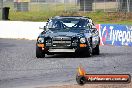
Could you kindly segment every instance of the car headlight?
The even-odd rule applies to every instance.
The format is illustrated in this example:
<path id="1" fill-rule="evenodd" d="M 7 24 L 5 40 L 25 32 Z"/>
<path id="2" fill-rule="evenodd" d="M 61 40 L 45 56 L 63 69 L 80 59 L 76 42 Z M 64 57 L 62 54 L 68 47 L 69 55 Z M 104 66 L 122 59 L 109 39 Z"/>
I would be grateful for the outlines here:
<path id="1" fill-rule="evenodd" d="M 87 42 L 86 41 L 86 39 L 84 38 L 80 38 L 80 42 L 83 43 Z"/>
<path id="2" fill-rule="evenodd" d="M 44 43 L 44 38 L 38 38 L 38 42 L 40 43 Z"/>

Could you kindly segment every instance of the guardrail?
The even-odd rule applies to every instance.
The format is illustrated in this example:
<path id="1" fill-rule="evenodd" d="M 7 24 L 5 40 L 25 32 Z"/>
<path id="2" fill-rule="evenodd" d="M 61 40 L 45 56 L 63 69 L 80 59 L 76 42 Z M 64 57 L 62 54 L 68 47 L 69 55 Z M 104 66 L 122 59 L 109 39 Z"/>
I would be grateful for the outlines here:
<path id="1" fill-rule="evenodd" d="M 0 38 L 8 38 L 23 39 L 36 40 L 38 36 L 43 30 L 39 29 L 39 27 L 43 27 L 46 23 L 47 22 L 32 22 L 18 21 L 0 21 Z"/>

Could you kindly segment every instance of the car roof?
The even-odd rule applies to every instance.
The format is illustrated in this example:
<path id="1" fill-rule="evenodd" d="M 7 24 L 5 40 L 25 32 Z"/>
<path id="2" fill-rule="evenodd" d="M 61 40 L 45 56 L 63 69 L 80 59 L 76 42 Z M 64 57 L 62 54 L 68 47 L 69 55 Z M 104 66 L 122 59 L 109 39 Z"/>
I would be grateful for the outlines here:
<path id="1" fill-rule="evenodd" d="M 91 19 L 89 17 L 81 16 L 56 16 L 51 19 L 69 19 L 67 18 L 72 19 Z"/>

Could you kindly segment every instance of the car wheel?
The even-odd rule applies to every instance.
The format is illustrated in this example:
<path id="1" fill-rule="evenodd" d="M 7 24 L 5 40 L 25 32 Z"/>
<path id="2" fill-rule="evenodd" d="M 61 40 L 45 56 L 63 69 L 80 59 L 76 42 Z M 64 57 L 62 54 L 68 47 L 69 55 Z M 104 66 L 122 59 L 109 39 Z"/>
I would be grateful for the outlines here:
<path id="1" fill-rule="evenodd" d="M 98 55 L 100 54 L 99 44 L 97 45 L 96 46 L 93 50 L 93 54 Z"/>
<path id="2" fill-rule="evenodd" d="M 88 45 L 89 45 L 87 51 L 89 53 L 85 54 L 89 57 L 93 56 L 92 55 L 93 50 L 92 45 L 92 40 L 91 40 Z"/>
<path id="3" fill-rule="evenodd" d="M 88 49 L 88 56 L 91 57 L 92 55 L 92 46 L 89 46 Z"/>
<path id="4" fill-rule="evenodd" d="M 36 57 L 39 58 L 44 58 L 45 57 L 45 53 L 37 46 L 36 47 Z"/>

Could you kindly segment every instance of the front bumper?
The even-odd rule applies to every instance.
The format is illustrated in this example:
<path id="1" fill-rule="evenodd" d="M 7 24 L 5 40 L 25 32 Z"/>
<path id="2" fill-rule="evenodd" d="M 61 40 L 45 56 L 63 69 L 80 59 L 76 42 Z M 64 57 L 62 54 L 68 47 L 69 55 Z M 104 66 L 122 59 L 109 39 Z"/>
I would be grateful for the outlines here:
<path id="1" fill-rule="evenodd" d="M 40 45 L 38 47 L 43 51 L 46 53 L 54 53 L 52 54 L 57 53 L 70 53 L 81 52 L 88 49 L 88 45 L 86 41 L 86 43 L 80 43 L 80 39 L 75 37 L 74 38 L 64 37 L 56 37 L 52 39 L 50 38 L 46 38 L 44 43 L 42 44 L 45 44 L 41 46 L 45 46 L 43 47 L 39 47 Z"/>
<path id="2" fill-rule="evenodd" d="M 39 47 L 41 51 L 42 50 L 44 52 L 46 53 L 44 54 L 54 54 L 67 53 L 80 53 L 84 52 L 88 50 L 88 46 L 84 45 L 85 46 L 80 45 L 78 46 L 74 47 L 76 46 L 64 47 Z"/>
<path id="3" fill-rule="evenodd" d="M 74 53 L 75 51 L 75 49 L 49 49 L 48 52 L 53 53 Z"/>

